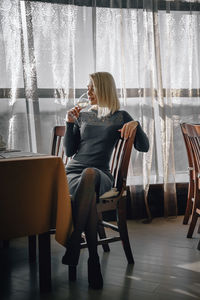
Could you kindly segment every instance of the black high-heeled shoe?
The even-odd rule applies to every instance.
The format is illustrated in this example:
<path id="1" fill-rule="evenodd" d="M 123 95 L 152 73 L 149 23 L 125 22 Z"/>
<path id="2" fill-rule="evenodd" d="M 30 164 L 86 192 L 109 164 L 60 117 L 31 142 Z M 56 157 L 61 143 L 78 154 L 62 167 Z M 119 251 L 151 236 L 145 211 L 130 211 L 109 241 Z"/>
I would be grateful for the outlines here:
<path id="1" fill-rule="evenodd" d="M 89 287 L 93 289 L 102 289 L 103 287 L 103 278 L 101 273 L 100 262 L 99 264 L 99 259 L 93 259 L 89 258 L 88 261 L 88 279 Z"/>
<path id="2" fill-rule="evenodd" d="M 73 232 L 68 242 L 67 243 L 67 248 L 65 253 L 63 257 L 62 258 L 62 263 L 69 266 L 77 266 L 79 260 L 80 252 L 80 247 L 81 235 L 79 239 L 79 237 L 77 237 L 77 234 Z"/>

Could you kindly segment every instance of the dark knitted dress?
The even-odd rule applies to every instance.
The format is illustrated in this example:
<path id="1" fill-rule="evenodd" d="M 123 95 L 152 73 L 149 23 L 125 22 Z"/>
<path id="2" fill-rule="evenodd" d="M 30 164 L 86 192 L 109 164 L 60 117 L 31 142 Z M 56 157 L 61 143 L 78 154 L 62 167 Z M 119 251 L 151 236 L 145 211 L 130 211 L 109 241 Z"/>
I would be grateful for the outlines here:
<path id="1" fill-rule="evenodd" d="M 80 176 L 82 172 L 85 168 L 91 167 L 96 169 L 100 176 L 100 186 L 99 195 L 101 195 L 107 191 L 110 190 L 113 184 L 113 179 L 109 169 L 109 163 L 114 146 L 120 136 L 120 132 L 118 130 L 122 128 L 125 123 L 133 120 L 131 116 L 125 111 L 121 110 L 117 111 L 113 114 L 109 114 L 107 117 L 98 118 L 96 109 L 88 112 L 81 112 L 76 123 L 71 123 L 67 122 L 66 127 L 66 132 L 64 140 L 64 145 L 67 157 L 74 156 L 67 165 L 66 170 L 70 192 L 73 197 L 73 195 L 79 182 Z M 147 152 L 149 148 L 149 140 L 139 124 L 137 128 L 136 136 L 134 144 L 135 149 L 143 152 Z"/>

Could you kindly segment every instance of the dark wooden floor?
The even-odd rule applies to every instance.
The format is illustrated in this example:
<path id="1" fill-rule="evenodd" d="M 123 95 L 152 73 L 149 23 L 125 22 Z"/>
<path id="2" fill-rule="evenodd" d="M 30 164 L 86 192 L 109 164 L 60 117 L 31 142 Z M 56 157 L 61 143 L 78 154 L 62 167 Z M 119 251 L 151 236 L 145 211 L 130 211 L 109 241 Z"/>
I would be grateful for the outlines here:
<path id="1" fill-rule="evenodd" d="M 120 242 L 111 244 L 111 253 L 103 253 L 102 248 L 99 249 L 104 280 L 104 287 L 102 291 L 96 291 L 88 289 L 87 274 L 87 249 L 82 250 L 78 270 L 78 281 L 74 283 L 68 283 L 68 272 L 67 267 L 61 264 L 61 258 L 64 252 L 64 248 L 55 242 L 53 235 L 52 237 L 52 292 L 47 294 L 40 295 L 38 285 L 38 268 L 37 264 L 29 264 L 28 260 L 27 245 L 27 238 L 16 239 L 12 241 L 9 249 L 0 249 L 1 258 L 0 263 L 0 299 L 4 300 L 38 300 L 36 299 L 61 300 L 71 299 L 78 300 L 95 300 L 104 299 L 127 300 L 158 299 L 162 300 L 169 299 L 200 299 L 200 251 L 197 250 L 197 246 L 200 235 L 195 232 L 193 239 L 187 239 L 186 234 L 188 226 L 182 225 L 182 216 L 175 219 L 167 220 L 163 218 L 155 218 L 151 224 L 144 224 L 140 221 L 128 221 L 129 231 L 132 248 L 134 252 L 135 266 L 128 266 Z"/>

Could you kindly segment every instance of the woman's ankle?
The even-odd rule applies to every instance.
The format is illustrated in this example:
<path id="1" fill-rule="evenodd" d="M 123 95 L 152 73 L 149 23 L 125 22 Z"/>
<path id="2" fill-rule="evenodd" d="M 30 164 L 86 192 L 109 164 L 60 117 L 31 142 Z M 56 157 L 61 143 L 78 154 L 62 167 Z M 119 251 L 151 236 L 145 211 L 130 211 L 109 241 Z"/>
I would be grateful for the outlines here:
<path id="1" fill-rule="evenodd" d="M 95 289 L 102 289 L 103 287 L 103 278 L 101 273 L 101 269 L 99 261 L 99 256 L 95 261 L 94 257 L 89 257 L 88 262 L 88 279 L 89 287 Z"/>
<path id="2" fill-rule="evenodd" d="M 62 259 L 62 263 L 66 265 L 72 266 L 76 266 L 78 263 L 80 254 L 80 250 L 81 234 L 74 231 L 69 239 L 67 243 L 67 248 L 65 253 Z"/>

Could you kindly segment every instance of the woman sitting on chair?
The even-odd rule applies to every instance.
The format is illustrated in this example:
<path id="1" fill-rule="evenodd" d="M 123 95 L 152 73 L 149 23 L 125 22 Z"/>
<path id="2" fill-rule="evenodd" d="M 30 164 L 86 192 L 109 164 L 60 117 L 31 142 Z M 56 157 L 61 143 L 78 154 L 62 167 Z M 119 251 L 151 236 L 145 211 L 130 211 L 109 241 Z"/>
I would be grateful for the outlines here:
<path id="1" fill-rule="evenodd" d="M 97 250 L 97 233 L 98 217 L 96 207 L 96 203 L 101 195 L 110 190 L 113 184 L 113 179 L 109 169 L 109 163 L 114 146 L 119 137 L 128 138 L 137 126 L 137 129 L 134 146 L 138 151 L 147 152 L 149 148 L 149 142 L 139 123 L 133 120 L 131 116 L 125 111 L 119 110 L 120 104 L 118 99 L 114 80 L 111 74 L 106 72 L 98 72 L 90 75 L 90 80 L 88 86 L 88 97 L 92 106 L 89 111 L 81 111 L 81 107 L 77 106 L 68 111 L 66 119 L 66 132 L 64 142 L 65 149 L 67 157 L 74 156 L 67 164 L 66 170 L 70 193 L 72 196 L 72 209 L 74 225 L 74 230 L 67 243 L 67 249 L 65 254 L 62 259 L 62 263 L 71 266 L 76 266 L 79 260 L 81 236 L 82 232 L 85 232 L 89 252 L 88 267 L 88 277 L 89 287 L 99 289 L 103 287 L 103 282 Z"/>

